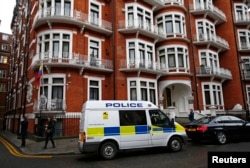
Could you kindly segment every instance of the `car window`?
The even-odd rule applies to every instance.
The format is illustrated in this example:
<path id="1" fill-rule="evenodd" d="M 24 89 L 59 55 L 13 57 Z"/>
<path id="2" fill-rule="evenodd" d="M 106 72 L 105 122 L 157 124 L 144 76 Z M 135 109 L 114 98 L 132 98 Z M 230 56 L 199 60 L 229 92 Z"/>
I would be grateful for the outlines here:
<path id="1" fill-rule="evenodd" d="M 243 123 L 244 121 L 237 117 L 233 116 L 220 116 L 216 118 L 215 121 L 217 123 Z"/>
<path id="2" fill-rule="evenodd" d="M 229 116 L 229 117 L 231 121 L 231 123 L 243 123 L 245 122 L 241 119 L 237 117 L 233 116 Z"/>
<path id="3" fill-rule="evenodd" d="M 219 117 L 215 119 L 217 123 L 230 123 L 231 118 L 230 120 L 229 116 L 219 116 Z"/>
<path id="4" fill-rule="evenodd" d="M 199 124 L 207 124 L 211 122 L 213 118 L 211 117 L 204 117 L 202 118 L 201 118 L 195 121 L 194 123 Z"/>

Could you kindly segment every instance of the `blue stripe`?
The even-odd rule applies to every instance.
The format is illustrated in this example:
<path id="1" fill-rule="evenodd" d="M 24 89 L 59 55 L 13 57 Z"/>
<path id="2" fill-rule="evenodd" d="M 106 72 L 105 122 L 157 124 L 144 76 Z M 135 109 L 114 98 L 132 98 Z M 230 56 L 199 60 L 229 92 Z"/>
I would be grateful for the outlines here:
<path id="1" fill-rule="evenodd" d="M 104 136 L 121 135 L 120 134 L 120 127 L 104 127 Z"/>
<path id="2" fill-rule="evenodd" d="M 163 128 L 163 131 L 164 133 L 169 132 L 175 132 L 175 129 L 173 128 Z"/>
<path id="3" fill-rule="evenodd" d="M 104 127 L 104 136 L 109 136 L 120 135 L 120 127 Z M 135 127 L 135 134 L 148 134 L 149 132 L 149 127 L 146 125 L 138 125 L 136 126 Z M 164 133 L 171 132 L 175 132 L 175 129 L 173 128 L 165 128 L 160 127 L 156 128 L 153 128 L 153 131 L 163 131 Z"/>
<path id="4" fill-rule="evenodd" d="M 141 125 L 139 126 L 135 126 L 136 135 L 137 134 L 148 134 L 149 133 L 148 128 L 148 126 L 146 125 Z"/>

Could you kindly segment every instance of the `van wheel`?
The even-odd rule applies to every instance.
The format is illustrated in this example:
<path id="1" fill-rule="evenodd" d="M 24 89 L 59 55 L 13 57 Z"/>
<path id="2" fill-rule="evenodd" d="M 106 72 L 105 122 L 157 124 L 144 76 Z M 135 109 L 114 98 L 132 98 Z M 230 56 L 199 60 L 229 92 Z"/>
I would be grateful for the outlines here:
<path id="1" fill-rule="evenodd" d="M 113 159 L 115 158 L 118 152 L 116 145 L 112 142 L 106 142 L 102 144 L 100 150 L 100 156 L 104 159 L 108 160 Z"/>
<path id="2" fill-rule="evenodd" d="M 178 137 L 173 137 L 169 140 L 168 145 L 168 149 L 173 152 L 177 152 L 181 150 L 182 148 L 182 142 L 180 138 Z"/>
<path id="3" fill-rule="evenodd" d="M 221 131 L 219 132 L 217 132 L 216 135 L 217 142 L 222 145 L 227 143 L 227 137 L 225 133 Z"/>

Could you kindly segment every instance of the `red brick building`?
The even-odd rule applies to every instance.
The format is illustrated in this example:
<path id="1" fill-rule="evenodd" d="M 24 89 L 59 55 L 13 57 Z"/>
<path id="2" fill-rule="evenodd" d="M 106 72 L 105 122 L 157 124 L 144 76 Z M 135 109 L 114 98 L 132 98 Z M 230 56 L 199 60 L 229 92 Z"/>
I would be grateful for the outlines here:
<path id="1" fill-rule="evenodd" d="M 13 36 L 13 48 L 14 60 L 11 65 L 13 69 L 11 77 L 17 79 L 11 81 L 8 99 L 9 106 L 6 112 L 7 128 L 11 130 L 17 130 L 21 115 L 27 115 L 31 124 L 29 124 L 29 132 L 38 133 L 38 126 L 43 124 L 47 116 L 51 115 L 57 119 L 59 135 L 70 135 L 65 130 L 65 122 L 71 123 L 73 128 L 78 129 L 78 123 L 72 123 L 69 118 L 78 117 L 83 103 L 87 100 L 106 100 L 110 99 L 121 100 L 147 100 L 153 102 L 166 112 L 174 110 L 177 117 L 187 117 L 189 109 L 205 114 L 211 114 L 211 107 L 219 112 L 232 110 L 236 104 L 244 110 L 248 110 L 248 102 L 250 93 L 249 76 L 250 55 L 249 27 L 250 19 L 247 2 L 243 0 L 230 0 L 226 1 L 216 0 L 127 0 L 120 1 L 110 0 L 69 0 L 65 1 L 59 0 L 20 0 L 15 7 L 12 24 Z M 36 85 L 36 76 L 42 64 L 43 74 L 38 88 Z"/>
<path id="2" fill-rule="evenodd" d="M 11 54 L 11 45 L 10 47 L 11 41 L 11 36 L 10 34 L 2 33 L 0 31 L 0 130 L 2 130 L 4 126 L 4 116 L 6 109 L 6 100 L 8 84 L 9 65 L 9 62 Z"/>

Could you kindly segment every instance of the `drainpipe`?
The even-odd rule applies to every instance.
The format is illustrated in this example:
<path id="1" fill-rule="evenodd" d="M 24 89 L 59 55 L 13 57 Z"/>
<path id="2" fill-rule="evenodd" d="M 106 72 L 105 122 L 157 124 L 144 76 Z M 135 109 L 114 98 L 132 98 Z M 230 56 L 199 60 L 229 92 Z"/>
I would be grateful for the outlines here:
<path id="1" fill-rule="evenodd" d="M 24 84 L 24 89 L 23 106 L 24 106 L 22 115 L 24 116 L 26 112 L 26 102 L 27 90 L 28 74 L 27 75 L 28 71 L 28 62 L 29 58 L 28 60 L 29 52 L 29 43 L 30 37 L 28 24 L 27 24 L 26 28 L 26 32 L 24 33 L 26 33 L 25 37 L 26 35 L 25 48 L 25 64 L 24 66 L 25 70 L 23 82 Z M 32 12 L 28 12 L 27 21 L 27 23 L 31 23 L 30 22 L 30 13 Z M 28 10 L 26 11 L 30 11 L 30 3 L 32 2 L 28 1 L 27 2 L 27 6 Z"/>
<path id="2" fill-rule="evenodd" d="M 193 76 L 194 80 L 193 78 L 195 85 L 195 91 L 196 97 L 196 101 L 197 105 L 196 103 L 197 108 L 199 111 L 200 113 L 200 107 L 198 95 L 198 89 L 197 84 L 196 73 L 195 60 L 194 53 L 194 49 L 192 43 L 193 45 L 192 32 L 192 28 L 190 14 L 190 9 L 189 5 L 188 5 L 188 17 L 191 27 L 190 25 L 190 29 L 191 41 L 190 39 L 191 43 L 190 41 L 191 47 L 190 46 L 191 50 L 191 54 L 193 55 L 193 69 L 194 73 Z M 192 83 L 191 85 L 191 90 L 192 88 Z M 189 2 L 187 3 L 190 4 L 189 0 L 188 1 Z"/>
<path id="3" fill-rule="evenodd" d="M 116 89 L 117 91 L 116 85 L 117 87 L 116 80 L 116 74 L 117 76 L 116 69 L 116 59 L 117 61 L 115 54 L 116 49 L 115 40 L 115 22 L 114 24 L 115 18 L 114 19 L 115 15 L 115 0 L 113 0 L 111 1 L 112 5 L 111 3 L 112 7 L 112 32 L 113 30 L 112 37 L 112 47 L 113 45 L 112 49 L 113 63 L 113 71 L 114 69 L 113 76 L 113 82 L 114 88 L 113 99 L 115 100 L 117 99 L 116 94 Z"/>

